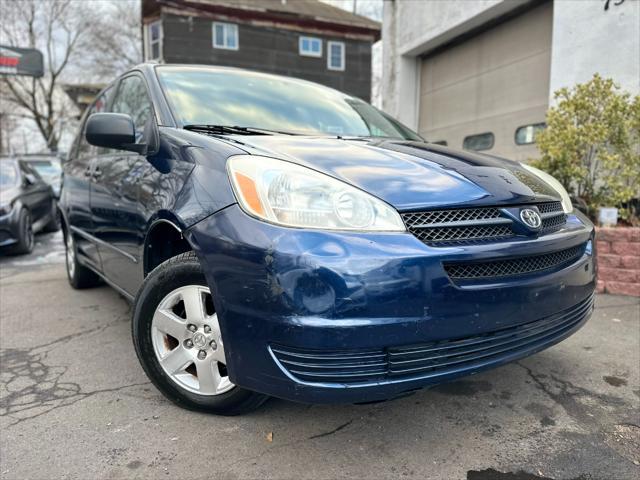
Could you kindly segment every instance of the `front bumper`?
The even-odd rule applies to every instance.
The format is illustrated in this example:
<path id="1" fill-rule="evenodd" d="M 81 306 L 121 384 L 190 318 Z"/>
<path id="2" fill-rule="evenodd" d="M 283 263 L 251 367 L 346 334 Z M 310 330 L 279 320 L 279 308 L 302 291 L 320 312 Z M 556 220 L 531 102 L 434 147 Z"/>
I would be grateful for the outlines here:
<path id="1" fill-rule="evenodd" d="M 193 226 L 187 234 L 197 252 L 210 285 L 223 334 L 230 378 L 238 386 L 287 399 L 313 403 L 366 402 L 387 399 L 416 389 L 500 365 L 545 349 L 572 334 L 583 325 L 591 313 L 596 271 L 592 224 L 579 214 L 569 215 L 566 226 L 557 232 L 533 239 L 520 239 L 486 244 L 428 247 L 409 233 L 370 234 L 303 230 L 278 227 L 250 218 L 235 204 Z M 539 254 L 583 245 L 582 254 L 568 265 L 528 275 L 498 279 L 453 283 L 442 264 L 462 260 L 499 259 Z"/>

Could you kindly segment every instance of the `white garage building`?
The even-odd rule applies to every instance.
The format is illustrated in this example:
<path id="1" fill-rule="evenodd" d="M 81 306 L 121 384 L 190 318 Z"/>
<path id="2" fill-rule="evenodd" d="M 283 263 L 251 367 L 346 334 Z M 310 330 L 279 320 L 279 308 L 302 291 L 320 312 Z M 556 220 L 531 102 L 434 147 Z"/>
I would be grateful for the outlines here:
<path id="1" fill-rule="evenodd" d="M 532 136 L 537 129 L 544 127 L 545 113 L 557 89 L 590 79 L 595 72 L 613 79 L 633 94 L 640 93 L 640 0 L 387 0 L 384 5 L 382 98 L 383 109 L 417 130 L 430 141 L 445 143 L 453 148 L 467 148 L 520 160 L 538 156 Z"/>

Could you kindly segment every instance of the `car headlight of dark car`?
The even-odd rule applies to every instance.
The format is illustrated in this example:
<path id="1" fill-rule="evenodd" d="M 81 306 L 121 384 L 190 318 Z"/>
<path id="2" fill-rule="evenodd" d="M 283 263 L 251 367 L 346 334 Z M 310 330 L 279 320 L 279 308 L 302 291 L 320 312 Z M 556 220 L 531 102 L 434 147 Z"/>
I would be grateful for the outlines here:
<path id="1" fill-rule="evenodd" d="M 12 209 L 12 205 L 9 203 L 5 203 L 7 204 L 0 204 L 0 216 L 2 216 L 6 215 L 10 213 Z"/>

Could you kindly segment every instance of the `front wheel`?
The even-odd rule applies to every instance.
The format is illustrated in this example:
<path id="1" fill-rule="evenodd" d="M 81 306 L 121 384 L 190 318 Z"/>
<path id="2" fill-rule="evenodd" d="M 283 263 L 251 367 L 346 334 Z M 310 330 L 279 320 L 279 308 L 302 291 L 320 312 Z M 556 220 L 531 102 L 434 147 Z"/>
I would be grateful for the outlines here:
<path id="1" fill-rule="evenodd" d="M 13 254 L 26 254 L 31 253 L 35 244 L 31 213 L 24 207 L 19 213 L 18 226 L 18 238 L 16 243 L 8 250 Z"/>
<path id="2" fill-rule="evenodd" d="M 135 301 L 132 326 L 133 341 L 140 362 L 148 377 L 165 396 L 178 405 L 190 409 L 225 415 L 236 415 L 258 408 L 269 397 L 237 387 L 230 381 L 226 365 L 224 342 L 210 291 L 207 285 L 198 260 L 192 251 L 169 259 L 152 271 L 145 281 Z"/>
<path id="3" fill-rule="evenodd" d="M 77 247 L 72 232 L 68 231 L 65 236 L 65 246 L 66 268 L 69 284 L 76 289 L 82 289 L 92 287 L 100 284 L 101 280 L 99 276 L 79 262 L 77 252 Z"/>

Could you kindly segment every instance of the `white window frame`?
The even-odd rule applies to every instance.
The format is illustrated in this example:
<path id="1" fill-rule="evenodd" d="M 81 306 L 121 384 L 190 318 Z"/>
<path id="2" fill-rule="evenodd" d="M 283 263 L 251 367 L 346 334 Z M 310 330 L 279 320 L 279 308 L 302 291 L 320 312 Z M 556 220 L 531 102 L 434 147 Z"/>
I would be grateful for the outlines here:
<path id="1" fill-rule="evenodd" d="M 318 58 L 322 57 L 323 46 L 323 42 L 321 38 L 308 36 L 299 36 L 299 56 L 305 56 Z M 315 52 L 311 50 L 303 50 L 303 41 L 308 40 L 309 42 L 313 42 L 317 41 L 320 47 L 319 52 Z"/>
<path id="2" fill-rule="evenodd" d="M 327 45 L 327 66 L 328 70 L 337 71 L 345 71 L 346 65 L 346 46 L 344 42 L 333 41 L 329 41 Z M 333 45 L 337 45 L 341 46 L 341 63 L 340 67 L 336 67 L 331 64 L 332 54 L 331 50 Z"/>
<path id="3" fill-rule="evenodd" d="M 157 20 L 155 21 L 144 25 L 145 47 L 145 61 L 162 61 L 163 47 L 163 28 L 161 20 Z M 152 41 L 151 36 L 151 28 L 156 25 L 159 27 L 159 37 L 156 41 Z M 158 44 L 159 56 L 156 58 L 152 57 L 153 48 L 152 48 L 154 44 Z"/>
<path id="4" fill-rule="evenodd" d="M 238 25 L 233 23 L 221 22 L 212 22 L 212 43 L 213 47 L 217 49 L 234 50 L 239 50 L 239 32 Z M 235 46 L 229 46 L 227 42 L 227 36 L 229 27 L 234 30 L 235 42 Z M 221 25 L 223 29 L 223 43 L 221 44 L 217 43 L 216 32 L 216 26 Z"/>

